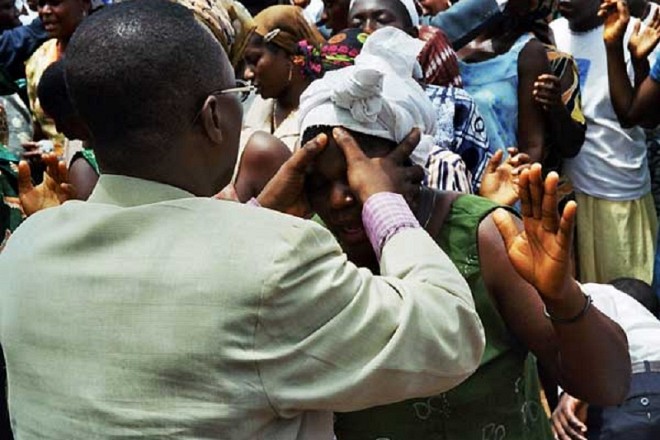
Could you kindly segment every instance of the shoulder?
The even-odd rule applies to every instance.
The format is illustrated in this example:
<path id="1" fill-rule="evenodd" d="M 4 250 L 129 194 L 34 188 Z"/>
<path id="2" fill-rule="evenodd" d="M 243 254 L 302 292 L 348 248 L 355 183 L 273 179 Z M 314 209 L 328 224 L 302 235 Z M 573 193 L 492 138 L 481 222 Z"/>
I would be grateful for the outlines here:
<path id="1" fill-rule="evenodd" d="M 521 50 L 519 58 L 519 65 L 522 71 L 529 70 L 537 70 L 541 67 L 548 65 L 547 47 L 534 37 L 527 42 L 522 50 Z"/>
<path id="2" fill-rule="evenodd" d="M 254 166 L 269 166 L 274 163 L 280 165 L 286 161 L 291 155 L 289 148 L 280 140 L 271 134 L 261 131 L 257 131 L 251 136 L 246 144 L 242 160 Z"/>

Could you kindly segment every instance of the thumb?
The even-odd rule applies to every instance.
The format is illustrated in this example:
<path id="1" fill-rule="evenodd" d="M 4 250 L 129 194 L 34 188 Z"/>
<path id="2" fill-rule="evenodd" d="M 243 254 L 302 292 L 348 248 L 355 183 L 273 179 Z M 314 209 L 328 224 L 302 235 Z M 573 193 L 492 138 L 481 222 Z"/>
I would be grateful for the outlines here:
<path id="1" fill-rule="evenodd" d="M 514 221 L 512 215 L 503 209 L 498 209 L 493 212 L 492 218 L 504 241 L 507 252 L 513 245 L 513 243 L 519 234 L 520 230 Z"/>
<path id="2" fill-rule="evenodd" d="M 32 182 L 31 174 L 31 170 L 29 164 L 25 161 L 20 161 L 18 167 L 18 186 L 19 194 L 27 193 L 34 189 Z"/>
<path id="3" fill-rule="evenodd" d="M 295 152 L 293 156 L 289 159 L 288 164 L 292 169 L 301 173 L 304 173 L 318 155 L 324 150 L 328 142 L 328 138 L 326 134 L 321 134 L 305 144 L 302 148 Z"/>

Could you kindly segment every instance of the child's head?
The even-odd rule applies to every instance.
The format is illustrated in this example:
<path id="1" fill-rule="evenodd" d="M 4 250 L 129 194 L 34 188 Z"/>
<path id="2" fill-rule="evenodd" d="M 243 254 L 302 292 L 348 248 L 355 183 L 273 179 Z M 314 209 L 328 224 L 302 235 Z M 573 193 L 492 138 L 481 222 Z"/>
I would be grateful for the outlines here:
<path id="1" fill-rule="evenodd" d="M 37 88 L 37 95 L 43 109 L 55 122 L 57 130 L 70 139 L 88 140 L 89 135 L 85 125 L 79 117 L 69 97 L 66 84 L 64 65 L 61 60 L 50 65 L 44 72 Z"/>
<path id="2" fill-rule="evenodd" d="M 655 294 L 651 286 L 641 280 L 630 278 L 619 278 L 608 283 L 617 289 L 627 294 L 636 300 L 649 310 L 653 315 L 658 316 L 660 310 L 658 297 Z"/>

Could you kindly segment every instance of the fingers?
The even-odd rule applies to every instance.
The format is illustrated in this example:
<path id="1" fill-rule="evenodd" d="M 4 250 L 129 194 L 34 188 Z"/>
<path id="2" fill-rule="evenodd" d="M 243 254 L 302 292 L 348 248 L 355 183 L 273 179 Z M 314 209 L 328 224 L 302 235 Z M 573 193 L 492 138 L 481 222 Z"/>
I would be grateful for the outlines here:
<path id="1" fill-rule="evenodd" d="M 490 159 L 487 165 L 486 169 L 486 173 L 495 173 L 500 165 L 502 161 L 504 154 L 503 150 L 499 150 L 495 152 L 495 153 Z M 509 149 L 509 151 L 514 150 L 518 150 L 514 149 Z"/>
<path id="2" fill-rule="evenodd" d="M 45 173 L 57 183 L 61 183 L 60 176 L 60 172 L 59 163 L 57 155 L 50 153 L 42 155 L 42 160 L 45 167 Z"/>
<path id="3" fill-rule="evenodd" d="M 29 165 L 27 161 L 21 160 L 18 165 L 18 186 L 19 194 L 26 193 L 34 189 L 32 182 L 31 170 Z"/>
<path id="4" fill-rule="evenodd" d="M 507 250 L 511 248 L 515 240 L 518 236 L 520 232 L 518 225 L 515 222 L 511 214 L 503 209 L 498 209 L 493 212 L 492 218 L 498 230 L 504 241 Z"/>
<path id="5" fill-rule="evenodd" d="M 587 439 L 582 435 L 588 430 L 585 424 L 577 418 L 574 412 L 568 409 L 564 412 L 566 418 L 568 431 L 576 438 L 583 440 Z"/>
<path id="6" fill-rule="evenodd" d="M 543 193 L 542 168 L 540 164 L 535 164 L 530 168 L 529 175 L 529 191 L 531 196 L 530 200 L 532 215 L 535 220 L 542 220 Z"/>
<path id="7" fill-rule="evenodd" d="M 519 180 L 519 193 L 521 205 L 521 215 L 524 217 L 532 217 L 532 206 L 530 190 L 529 186 L 530 178 L 530 169 L 526 169 L 522 171 Z"/>
<path id="8" fill-rule="evenodd" d="M 525 153 L 521 153 L 516 155 L 509 158 L 508 163 L 515 169 L 513 174 L 517 174 L 522 171 L 522 167 L 527 168 L 531 166 L 531 157 Z"/>
<path id="9" fill-rule="evenodd" d="M 575 230 L 575 225 L 577 210 L 577 205 L 573 200 L 566 205 L 563 211 L 559 226 L 559 230 L 557 234 L 557 242 L 559 246 L 565 249 L 569 249 L 572 247 L 574 230 Z"/>
<path id="10" fill-rule="evenodd" d="M 537 103 L 549 106 L 562 104 L 561 98 L 560 81 L 555 75 L 544 74 L 539 76 L 534 84 L 533 95 Z"/>
<path id="11" fill-rule="evenodd" d="M 414 128 L 406 137 L 388 157 L 396 163 L 401 164 L 408 159 L 419 143 L 421 138 L 421 133 L 418 128 Z"/>
<path id="12" fill-rule="evenodd" d="M 312 164 L 314 160 L 325 148 L 328 142 L 328 137 L 324 134 L 320 134 L 307 143 L 292 156 L 287 163 L 293 169 L 302 173 L 306 171 L 308 167 Z"/>
<path id="13" fill-rule="evenodd" d="M 558 200 L 557 193 L 557 189 L 559 178 L 558 174 L 552 171 L 547 177 L 544 184 L 544 192 L 542 200 L 542 225 L 545 231 L 554 233 L 558 229 L 559 223 L 559 217 L 557 209 Z"/>
<path id="14" fill-rule="evenodd" d="M 656 9 L 654 12 L 653 18 L 649 27 L 655 30 L 660 30 L 660 9 Z"/>
<path id="15" fill-rule="evenodd" d="M 344 153 L 347 163 L 349 164 L 357 160 L 363 160 L 366 156 L 350 133 L 342 128 L 338 127 L 333 129 L 333 136 L 339 147 Z"/>
<path id="16" fill-rule="evenodd" d="M 641 21 L 636 21 L 633 27 L 632 34 L 632 36 L 638 36 L 640 32 L 641 26 Z"/>

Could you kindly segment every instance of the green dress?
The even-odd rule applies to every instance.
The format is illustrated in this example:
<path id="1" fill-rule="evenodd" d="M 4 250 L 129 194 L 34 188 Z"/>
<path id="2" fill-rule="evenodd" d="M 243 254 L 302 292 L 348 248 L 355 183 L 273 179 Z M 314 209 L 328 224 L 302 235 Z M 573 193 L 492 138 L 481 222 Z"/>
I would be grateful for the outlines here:
<path id="1" fill-rule="evenodd" d="M 18 196 L 17 166 L 19 159 L 3 145 L 0 144 L 0 197 L 3 197 L 0 201 L 0 253 L 11 234 L 23 221 L 25 217 L 20 207 L 20 202 Z"/>
<path id="2" fill-rule="evenodd" d="M 456 388 L 445 393 L 427 398 L 422 398 L 356 412 L 336 414 L 335 431 L 338 440 L 528 440 L 552 439 L 550 426 L 540 401 L 540 386 L 534 358 L 511 335 L 488 294 L 481 274 L 478 247 L 478 228 L 481 221 L 499 206 L 483 198 L 464 195 L 456 199 L 436 239 L 438 243 L 456 265 L 469 284 L 472 291 L 477 311 L 482 321 L 486 335 L 486 349 L 479 368 L 476 373 Z M 429 198 L 429 192 L 424 192 L 423 197 Z"/>

